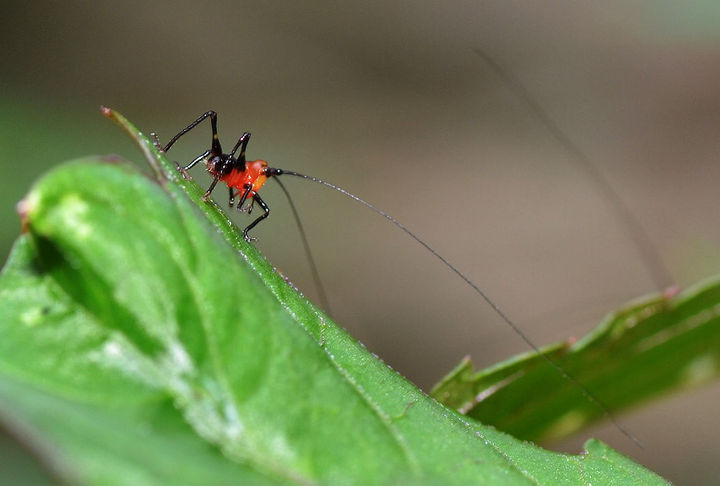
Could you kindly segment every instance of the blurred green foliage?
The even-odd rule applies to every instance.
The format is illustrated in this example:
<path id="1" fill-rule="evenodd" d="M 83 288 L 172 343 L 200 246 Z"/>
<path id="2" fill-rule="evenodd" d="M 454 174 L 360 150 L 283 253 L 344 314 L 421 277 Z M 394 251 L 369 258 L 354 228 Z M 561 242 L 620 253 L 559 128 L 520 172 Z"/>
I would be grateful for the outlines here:
<path id="1" fill-rule="evenodd" d="M 623 410 L 668 393 L 692 389 L 716 379 L 720 371 L 720 315 L 717 310 L 720 305 L 720 280 L 715 278 L 696 285 L 679 295 L 657 295 L 638 300 L 609 315 L 588 335 L 576 342 L 566 342 L 548 346 L 542 352 L 596 397 L 602 397 L 602 406 L 616 416 Z M 432 390 L 431 395 L 440 401 L 484 423 L 492 424 L 516 437 L 536 441 L 555 439 L 571 434 L 604 417 L 602 408 L 588 398 L 580 388 L 568 380 L 541 355 L 533 352 L 509 359 L 486 370 L 475 371 L 470 360 L 466 359 Z"/>
<path id="2" fill-rule="evenodd" d="M 61 105 L 55 100 L 48 100 L 45 104 L 40 100 L 3 90 L 0 94 L 0 146 L 2 150 L 0 157 L 0 209 L 0 255 L 5 259 L 13 242 L 20 232 L 20 221 L 15 208 L 30 186 L 43 173 L 63 160 L 68 160 L 89 154 L 107 154 L 112 153 L 130 155 L 134 152 L 132 144 L 118 137 L 116 133 L 99 119 L 97 109 L 85 110 Z"/>

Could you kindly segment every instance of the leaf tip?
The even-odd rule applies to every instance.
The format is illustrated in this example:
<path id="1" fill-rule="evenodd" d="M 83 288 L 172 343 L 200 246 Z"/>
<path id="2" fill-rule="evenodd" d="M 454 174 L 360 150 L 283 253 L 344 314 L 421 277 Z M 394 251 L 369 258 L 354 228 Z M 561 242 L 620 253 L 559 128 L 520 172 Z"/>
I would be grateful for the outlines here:
<path id="1" fill-rule="evenodd" d="M 132 135 L 134 131 L 129 129 L 127 120 L 117 111 L 104 105 L 100 105 L 100 111 L 102 115 L 116 123 L 122 127 Z"/>

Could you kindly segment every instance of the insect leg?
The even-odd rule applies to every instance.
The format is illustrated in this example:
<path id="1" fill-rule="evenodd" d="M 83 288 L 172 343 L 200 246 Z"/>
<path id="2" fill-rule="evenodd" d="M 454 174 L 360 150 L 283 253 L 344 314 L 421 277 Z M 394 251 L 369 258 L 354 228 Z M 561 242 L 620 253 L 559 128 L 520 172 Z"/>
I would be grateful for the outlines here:
<path id="1" fill-rule="evenodd" d="M 251 199 L 250 202 L 250 204 L 244 208 L 240 209 L 241 212 L 246 212 L 249 216 L 252 212 L 253 206 L 254 208 L 255 199 Z"/>
<path id="2" fill-rule="evenodd" d="M 211 193 L 215 187 L 219 180 L 218 176 L 214 178 L 211 184 L 207 190 L 202 197 L 202 201 L 207 201 Z"/>
<path id="3" fill-rule="evenodd" d="M 237 207 L 239 211 L 242 211 L 242 207 L 250 195 L 252 191 L 252 185 L 248 184 L 247 184 L 243 186 L 245 190 L 244 191 L 241 196 L 239 201 Z"/>
<path id="4" fill-rule="evenodd" d="M 217 132 L 217 113 L 211 110 L 203 114 L 172 138 L 162 150 L 163 152 L 167 152 L 176 141 L 182 136 L 190 131 L 206 118 L 210 117 L 212 130 L 212 141 L 211 152 L 220 155 L 222 151 Z"/>
<path id="5" fill-rule="evenodd" d="M 251 135 L 250 132 L 244 132 L 230 153 L 230 156 L 234 156 L 239 147 L 241 148 L 240 153 L 237 159 L 242 162 L 242 166 L 241 170 L 244 170 L 246 161 L 245 154 L 248 143 Z"/>
<path id="6" fill-rule="evenodd" d="M 243 234 L 246 241 L 252 241 L 256 239 L 248 236 L 248 232 L 253 228 L 261 221 L 268 217 L 270 211 L 267 205 L 260 197 L 256 192 L 252 197 L 254 201 L 258 203 L 264 211 L 264 213 L 256 219 L 249 225 L 244 229 Z"/>
<path id="7" fill-rule="evenodd" d="M 235 193 L 233 188 L 232 187 L 228 187 L 229 191 L 229 207 L 233 207 L 235 199 Z"/>
<path id="8" fill-rule="evenodd" d="M 180 171 L 185 172 L 187 171 L 193 167 L 199 162 L 205 159 L 210 155 L 210 151 L 207 151 L 197 157 L 186 166 L 182 167 Z"/>

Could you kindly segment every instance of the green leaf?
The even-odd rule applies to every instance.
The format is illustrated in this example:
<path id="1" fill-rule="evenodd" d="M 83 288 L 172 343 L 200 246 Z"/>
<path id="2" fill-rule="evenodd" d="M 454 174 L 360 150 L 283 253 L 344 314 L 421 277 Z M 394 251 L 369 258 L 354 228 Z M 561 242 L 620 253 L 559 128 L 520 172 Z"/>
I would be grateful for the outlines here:
<path id="1" fill-rule="evenodd" d="M 629 304 L 623 309 L 610 314 L 593 332 L 575 343 L 561 343 L 545 348 L 543 352 L 584 386 L 614 414 L 665 393 L 695 387 L 717 378 L 720 370 L 720 278 L 713 278 L 677 295 L 655 295 Z M 530 440 L 556 439 L 567 435 L 605 416 L 603 411 L 564 378 L 537 353 L 526 353 L 483 371 L 475 371 L 468 357 L 434 388 L 431 395 L 443 403 L 485 423 L 492 424 L 514 436 Z"/>
<path id="2" fill-rule="evenodd" d="M 22 430 L 59 477 L 84 484 L 570 484 L 666 484 L 662 479 L 595 441 L 588 442 L 586 455 L 572 456 L 545 451 L 466 418 L 431 399 L 384 364 L 295 291 L 243 237 L 215 205 L 201 202 L 202 189 L 179 176 L 174 166 L 119 114 L 107 110 L 137 141 L 154 169 L 155 178 L 148 178 L 127 165 L 90 158 L 59 167 L 38 182 L 20 206 L 27 233 L 19 239 L 0 279 L 0 416 Z"/>

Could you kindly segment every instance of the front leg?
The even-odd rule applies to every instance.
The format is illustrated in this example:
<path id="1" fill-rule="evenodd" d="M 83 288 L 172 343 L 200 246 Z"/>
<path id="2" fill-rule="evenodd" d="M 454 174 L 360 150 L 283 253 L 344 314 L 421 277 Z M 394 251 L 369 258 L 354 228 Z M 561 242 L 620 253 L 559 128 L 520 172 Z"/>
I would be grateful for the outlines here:
<path id="1" fill-rule="evenodd" d="M 214 178 L 210 186 L 207 190 L 202 197 L 202 199 L 205 203 L 208 200 L 212 192 L 219 180 L 218 176 Z"/>
<path id="2" fill-rule="evenodd" d="M 158 134 L 155 132 L 150 132 L 150 134 L 149 135 L 152 141 L 153 145 L 159 152 L 164 153 L 164 148 L 160 142 Z"/>
<path id="3" fill-rule="evenodd" d="M 207 151 L 197 157 L 186 166 L 183 167 L 178 165 L 178 169 L 182 174 L 184 179 L 189 180 L 190 178 L 188 171 L 198 163 L 206 158 L 210 155 L 211 151 Z"/>

